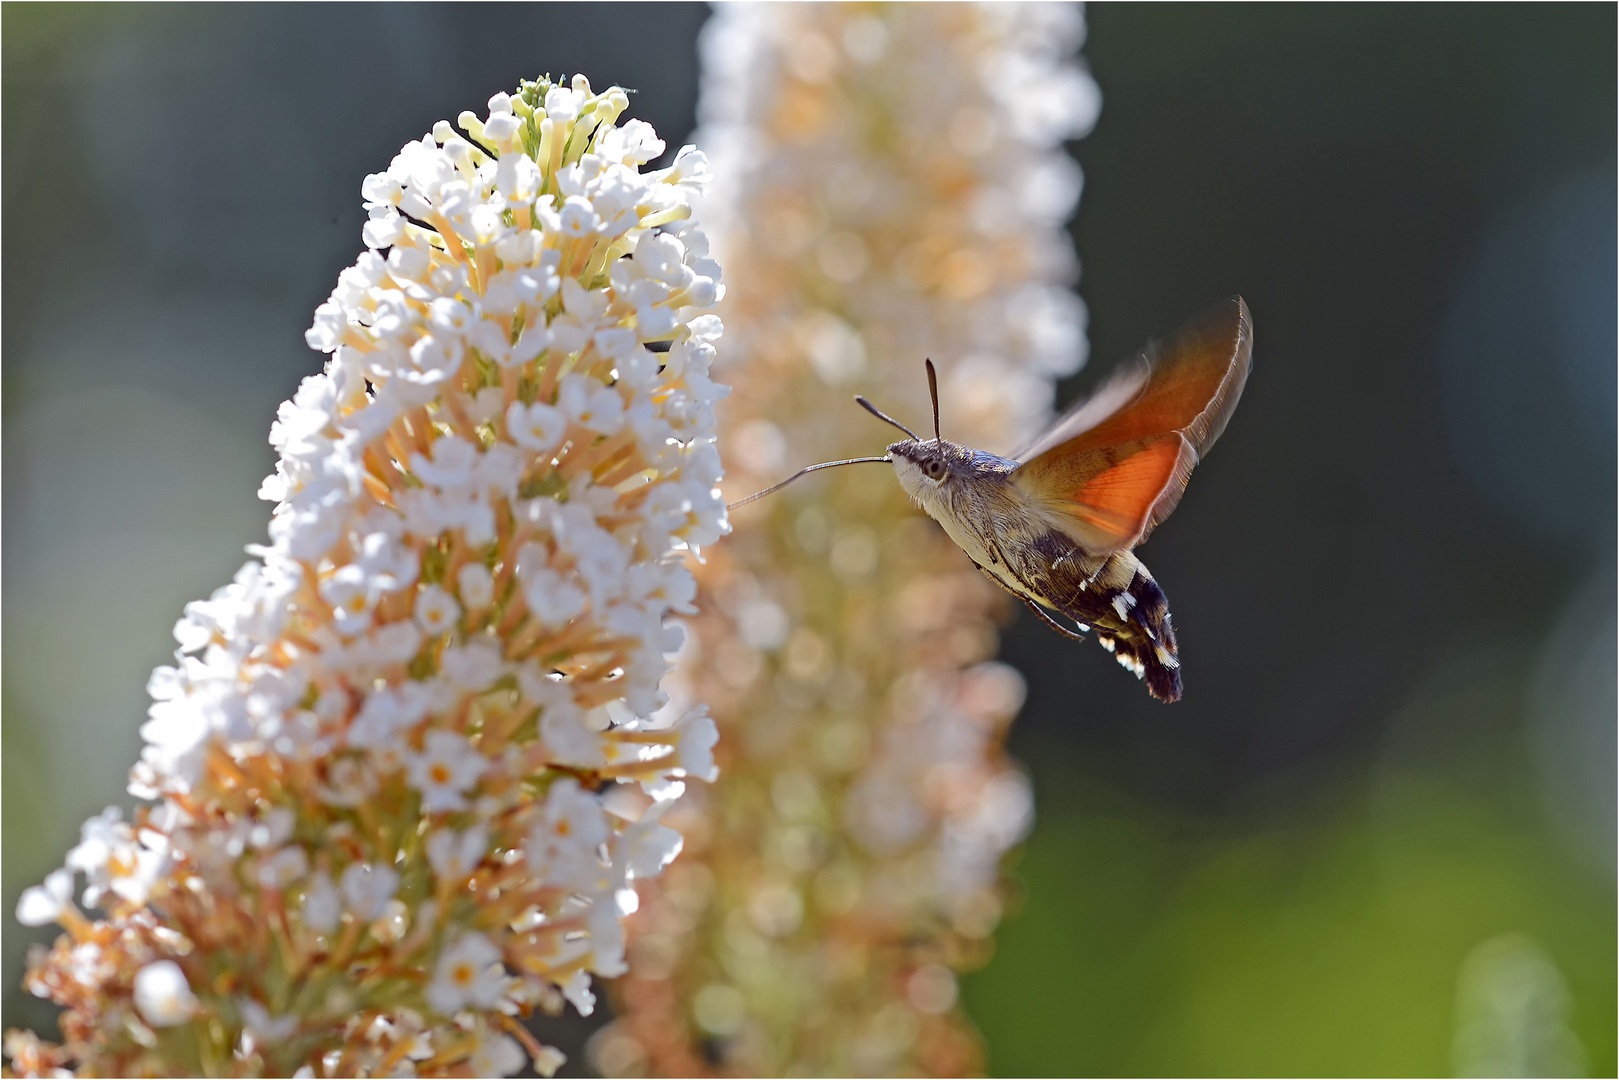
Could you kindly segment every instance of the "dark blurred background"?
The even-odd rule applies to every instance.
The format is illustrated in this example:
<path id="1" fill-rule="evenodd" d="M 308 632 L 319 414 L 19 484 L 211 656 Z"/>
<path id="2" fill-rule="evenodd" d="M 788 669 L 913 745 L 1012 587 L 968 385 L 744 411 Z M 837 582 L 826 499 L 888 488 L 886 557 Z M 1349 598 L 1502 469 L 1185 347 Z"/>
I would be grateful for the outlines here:
<path id="1" fill-rule="evenodd" d="M 1086 56 L 1104 92 L 1100 126 L 1074 149 L 1088 180 L 1075 225 L 1094 360 L 1066 395 L 1212 300 L 1241 291 L 1256 317 L 1255 370 L 1240 408 L 1174 517 L 1140 552 L 1170 596 L 1186 668 L 1186 699 L 1160 706 L 1104 654 L 1020 621 L 1004 649 L 1031 684 L 1012 742 L 1035 776 L 1039 822 L 1014 871 L 1022 886 L 993 962 L 964 989 L 999 1074 L 1608 1074 L 1615 1072 L 1615 801 L 1615 7 L 1090 6 Z M 430 126 L 537 72 L 579 72 L 640 89 L 631 107 L 676 146 L 692 125 L 701 5 L 66 7 L 3 7 L 4 785 L 5 1024 L 40 1023 L 49 1015 L 15 988 L 28 935 L 8 917 L 19 891 L 57 864 L 84 817 L 121 797 L 151 667 L 166 660 L 179 607 L 228 580 L 268 518 L 253 492 L 274 461 L 264 440 L 276 406 L 317 363 L 301 332 L 359 246 L 359 180 Z"/>

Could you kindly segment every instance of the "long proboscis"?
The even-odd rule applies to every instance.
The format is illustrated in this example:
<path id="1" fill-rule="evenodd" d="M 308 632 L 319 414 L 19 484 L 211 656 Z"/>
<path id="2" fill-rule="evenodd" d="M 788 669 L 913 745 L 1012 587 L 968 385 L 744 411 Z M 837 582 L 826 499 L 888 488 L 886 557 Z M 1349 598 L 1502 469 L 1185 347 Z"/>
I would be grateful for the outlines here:
<path id="1" fill-rule="evenodd" d="M 879 457 L 863 457 L 820 463 L 803 468 L 785 480 L 728 505 L 727 510 L 734 510 L 780 490 L 806 474 L 827 468 L 866 462 L 892 462 L 888 456 Z"/>

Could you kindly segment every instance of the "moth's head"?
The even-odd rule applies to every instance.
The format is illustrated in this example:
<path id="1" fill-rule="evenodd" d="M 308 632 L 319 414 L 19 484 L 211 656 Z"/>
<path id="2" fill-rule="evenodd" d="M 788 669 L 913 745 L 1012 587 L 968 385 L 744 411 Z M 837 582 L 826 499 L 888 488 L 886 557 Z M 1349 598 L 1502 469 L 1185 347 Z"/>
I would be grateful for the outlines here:
<path id="1" fill-rule="evenodd" d="M 887 449 L 888 455 L 893 461 L 898 479 L 902 487 L 915 498 L 923 499 L 925 495 L 935 494 L 949 483 L 952 477 L 958 470 L 961 449 L 954 444 L 935 440 L 924 441 L 909 439 L 893 443 Z"/>

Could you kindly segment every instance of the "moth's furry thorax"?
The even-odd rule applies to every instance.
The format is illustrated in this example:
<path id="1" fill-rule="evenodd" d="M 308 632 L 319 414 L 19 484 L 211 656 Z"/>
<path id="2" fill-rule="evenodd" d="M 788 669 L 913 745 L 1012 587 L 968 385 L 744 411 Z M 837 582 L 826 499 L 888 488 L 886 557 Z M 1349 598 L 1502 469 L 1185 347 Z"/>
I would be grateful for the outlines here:
<path id="1" fill-rule="evenodd" d="M 990 536 L 998 529 L 1022 534 L 1044 531 L 1030 526 L 1024 503 L 1009 480 L 1018 463 L 972 448 L 941 440 L 904 440 L 888 446 L 899 483 L 921 508 L 942 525 L 954 541 L 980 566 L 993 567 L 1003 563 Z"/>
<path id="2" fill-rule="evenodd" d="M 888 449 L 901 487 L 980 565 L 994 565 L 997 561 L 986 548 L 989 536 L 998 528 L 1033 534 L 1045 531 L 1045 527 L 1029 520 L 1027 504 L 1010 480 L 1019 463 L 980 450 L 942 440 L 905 440 L 891 444 Z"/>

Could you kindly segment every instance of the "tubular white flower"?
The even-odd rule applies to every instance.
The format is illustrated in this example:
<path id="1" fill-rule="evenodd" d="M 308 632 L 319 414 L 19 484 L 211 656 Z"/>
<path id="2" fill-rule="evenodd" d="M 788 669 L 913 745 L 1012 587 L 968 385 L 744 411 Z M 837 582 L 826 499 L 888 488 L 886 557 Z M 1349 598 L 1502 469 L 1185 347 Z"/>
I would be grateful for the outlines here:
<path id="1" fill-rule="evenodd" d="M 48 874 L 42 885 L 29 887 L 21 894 L 16 910 L 16 916 L 19 922 L 26 926 L 37 926 L 46 925 L 59 921 L 72 906 L 74 888 L 72 871 L 61 869 Z"/>
<path id="2" fill-rule="evenodd" d="M 186 1022 L 196 1013 L 199 1005 L 181 968 L 173 960 L 158 960 L 143 967 L 136 973 L 133 990 L 133 1000 L 142 1018 L 154 1027 L 172 1027 Z"/>
<path id="3" fill-rule="evenodd" d="M 628 95 L 575 78 L 564 86 L 542 81 L 490 99 L 487 115 L 439 124 L 362 183 L 367 248 L 316 311 L 305 340 L 330 359 L 280 407 L 269 437 L 280 458 L 260 494 L 275 503 L 269 539 L 230 584 L 184 610 L 175 665 L 154 673 L 147 741 L 130 790 L 157 803 L 125 824 L 113 810 L 89 823 L 68 867 L 24 895 L 19 914 L 33 922 L 56 920 L 144 968 L 133 993 L 149 1024 L 196 1022 L 201 1046 L 235 1024 L 258 1071 L 285 1075 L 340 1051 L 345 1069 L 382 1073 L 430 1057 L 439 1070 L 510 1073 L 520 1068 L 504 1015 L 568 997 L 588 1004 L 590 975 L 623 971 L 623 913 L 635 907 L 632 881 L 657 873 L 681 846 L 655 801 L 645 820 L 605 813 L 603 796 L 636 783 L 666 796 L 681 771 L 676 733 L 660 734 L 647 719 L 667 701 L 659 686 L 679 638 L 664 623 L 696 590 L 682 557 L 728 531 L 714 440 L 713 403 L 727 392 L 707 377 L 720 322 L 709 314 L 719 272 L 690 208 L 707 169 L 690 147 L 669 171 L 641 171 L 663 145 L 642 121 L 617 126 Z M 121 1021 L 121 1002 L 76 990 L 67 937 L 30 983 L 79 1014 L 67 1055 L 100 1074 L 148 1075 L 202 1067 L 163 1059 Z M 285 994 L 287 967 L 350 988 L 351 1008 Z M 196 952 L 232 975 L 189 987 L 174 960 Z M 72 909 L 72 871 L 106 917 L 93 925 Z M 555 1071 L 561 1056 L 533 1044 L 538 1069 Z"/>
<path id="4" fill-rule="evenodd" d="M 425 992 L 428 1002 L 443 1015 L 451 1015 L 470 1005 L 486 1010 L 494 1007 L 506 993 L 509 981 L 501 967 L 502 952 L 481 934 L 467 933 L 440 953 L 434 979 Z"/>

